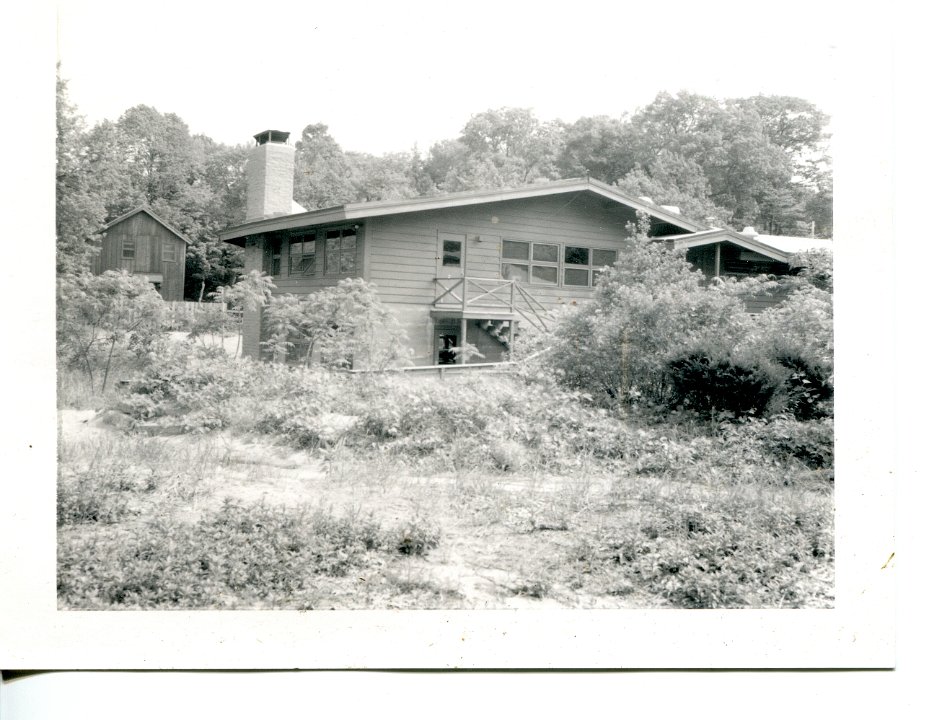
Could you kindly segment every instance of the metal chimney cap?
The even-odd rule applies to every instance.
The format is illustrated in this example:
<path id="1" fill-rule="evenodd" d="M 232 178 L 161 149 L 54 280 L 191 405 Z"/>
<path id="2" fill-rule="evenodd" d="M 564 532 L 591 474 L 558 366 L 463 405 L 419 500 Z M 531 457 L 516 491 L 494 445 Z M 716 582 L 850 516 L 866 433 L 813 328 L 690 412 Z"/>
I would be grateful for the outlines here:
<path id="1" fill-rule="evenodd" d="M 289 132 L 274 130 L 265 130 L 253 136 L 257 145 L 262 145 L 270 142 L 282 144 L 287 142 L 290 134 Z"/>

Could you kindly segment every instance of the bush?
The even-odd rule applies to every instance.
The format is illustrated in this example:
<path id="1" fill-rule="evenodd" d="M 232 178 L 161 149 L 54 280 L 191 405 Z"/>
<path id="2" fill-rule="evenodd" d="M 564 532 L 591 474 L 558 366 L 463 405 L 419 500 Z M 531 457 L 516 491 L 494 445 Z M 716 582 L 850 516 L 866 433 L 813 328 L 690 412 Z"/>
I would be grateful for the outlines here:
<path id="1" fill-rule="evenodd" d="M 274 602 L 279 597 L 292 604 L 301 593 L 311 589 L 317 576 L 341 577 L 367 564 L 383 542 L 381 526 L 367 518 L 351 516 L 337 517 L 325 510 L 274 508 L 261 503 L 246 505 L 228 501 L 193 524 L 170 520 L 156 520 L 126 536 L 105 539 L 94 537 L 71 541 L 59 549 L 59 596 L 66 604 L 87 607 L 144 607 L 167 606 L 198 607 L 214 605 L 220 597 L 250 604 L 259 600 Z"/>
<path id="2" fill-rule="evenodd" d="M 786 412 L 801 420 L 810 420 L 832 414 L 826 403 L 833 398 L 833 387 L 830 381 L 828 372 L 821 366 L 798 353 L 779 352 L 776 359 L 779 365 L 787 371 L 786 377 L 777 389 L 778 402 Z"/>
<path id="3" fill-rule="evenodd" d="M 615 267 L 604 273 L 598 283 L 592 302 L 565 312 L 558 320 L 549 340 L 551 350 L 543 358 L 564 384 L 604 400 L 609 399 L 627 402 L 639 397 L 661 399 L 663 395 L 666 363 L 687 348 L 697 348 L 710 340 L 722 347 L 729 347 L 742 335 L 749 320 L 738 294 L 743 288 L 739 283 L 722 281 L 707 283 L 705 277 L 688 263 L 682 251 L 675 251 L 658 242 L 640 237 L 633 241 L 633 250 L 622 257 Z"/>
<path id="4" fill-rule="evenodd" d="M 686 408 L 705 418 L 715 417 L 722 412 L 736 417 L 751 415 L 762 415 L 777 387 L 776 379 L 759 367 L 741 364 L 728 357 L 719 357 L 707 352 L 698 351 L 686 354 L 671 361 L 666 365 L 665 373 L 669 386 L 669 406 Z"/>
<path id="5" fill-rule="evenodd" d="M 59 357 L 65 365 L 81 369 L 87 376 L 92 390 L 104 392 L 114 363 L 130 358 L 143 367 L 163 349 L 161 321 L 165 304 L 151 284 L 141 277 L 131 275 L 124 271 L 108 271 L 100 275 L 60 276 L 58 283 L 57 314 L 57 336 Z"/>
<path id="6" fill-rule="evenodd" d="M 361 279 L 344 279 L 336 286 L 304 296 L 286 294 L 271 297 L 264 314 L 265 329 L 268 339 L 261 343 L 272 359 L 278 362 L 288 361 L 308 366 L 316 359 L 326 368 L 382 368 L 402 362 L 405 358 L 402 346 L 403 330 L 381 302 L 374 286 Z"/>
<path id="7" fill-rule="evenodd" d="M 820 576 L 833 560 L 833 530 L 831 504 L 827 497 L 820 498 L 810 506 L 798 507 L 792 498 L 783 496 L 783 491 L 770 491 L 759 497 L 755 488 L 715 495 L 712 509 L 706 507 L 706 496 L 699 491 L 689 494 L 685 489 L 669 498 L 654 490 L 639 497 L 644 509 L 637 522 L 606 530 L 594 539 L 576 543 L 566 560 L 586 568 L 580 584 L 592 583 L 621 588 L 632 586 L 666 599 L 670 606 L 684 608 L 799 607 L 815 602 L 822 591 Z"/>

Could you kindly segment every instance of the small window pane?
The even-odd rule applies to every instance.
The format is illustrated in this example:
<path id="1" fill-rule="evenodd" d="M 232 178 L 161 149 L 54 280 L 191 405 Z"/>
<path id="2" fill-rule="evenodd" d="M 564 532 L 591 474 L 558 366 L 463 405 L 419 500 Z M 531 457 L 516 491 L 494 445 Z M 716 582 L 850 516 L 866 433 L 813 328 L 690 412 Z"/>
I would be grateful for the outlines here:
<path id="1" fill-rule="evenodd" d="M 131 259 L 135 257 L 135 239 L 124 239 L 122 246 L 122 257 L 126 259 Z"/>
<path id="2" fill-rule="evenodd" d="M 173 242 L 165 242 L 162 246 L 162 262 L 176 262 L 177 258 L 176 247 Z"/>
<path id="3" fill-rule="evenodd" d="M 589 248 L 575 247 L 565 246 L 565 264 L 585 265 L 589 265 Z"/>
<path id="4" fill-rule="evenodd" d="M 356 265 L 356 238 L 353 230 L 345 232 L 352 234 L 343 236 L 342 241 L 340 269 L 343 274 L 354 272 Z"/>
<path id="5" fill-rule="evenodd" d="M 617 254 L 616 250 L 610 250 L 594 249 L 592 252 L 592 265 L 595 267 L 611 266 L 616 262 Z"/>
<path id="6" fill-rule="evenodd" d="M 535 283 L 550 284 L 557 284 L 557 267 L 541 266 L 533 266 L 532 271 L 532 280 Z"/>
<path id="7" fill-rule="evenodd" d="M 586 287 L 589 286 L 589 271 L 580 269 L 566 268 L 564 272 L 564 283 L 565 285 Z"/>
<path id="8" fill-rule="evenodd" d="M 558 261 L 558 245 L 545 245 L 535 244 L 533 247 L 533 261 L 554 262 Z"/>
<path id="9" fill-rule="evenodd" d="M 528 266 L 519 264 L 504 263 L 502 268 L 503 278 L 510 280 L 516 280 L 524 282 L 528 282 L 529 277 Z"/>
<path id="10" fill-rule="evenodd" d="M 339 259 L 340 239 L 336 231 L 336 237 L 331 236 L 333 231 L 328 231 L 325 249 L 325 270 L 326 274 L 337 274 L 339 271 Z"/>
<path id="11" fill-rule="evenodd" d="M 448 266 L 461 267 L 461 253 L 462 243 L 459 241 L 451 241 L 447 240 L 443 242 L 443 258 L 442 262 L 443 266 Z"/>
<path id="12" fill-rule="evenodd" d="M 507 259 L 522 260 L 529 260 L 529 255 L 530 245 L 526 242 L 510 241 L 504 240 L 502 250 L 503 258 Z"/>
<path id="13" fill-rule="evenodd" d="M 281 258 L 282 242 L 280 238 L 270 240 L 270 250 L 271 258 L 270 267 L 272 276 L 277 276 L 281 274 Z"/>

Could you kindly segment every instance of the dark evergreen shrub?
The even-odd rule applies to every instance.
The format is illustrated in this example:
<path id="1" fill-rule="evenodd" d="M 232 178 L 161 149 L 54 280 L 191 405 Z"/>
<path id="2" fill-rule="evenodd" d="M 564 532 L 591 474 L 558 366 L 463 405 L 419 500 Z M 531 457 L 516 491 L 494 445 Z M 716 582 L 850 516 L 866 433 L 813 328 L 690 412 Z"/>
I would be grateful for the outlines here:
<path id="1" fill-rule="evenodd" d="M 724 413 L 739 417 L 747 415 L 761 415 L 767 407 L 777 387 L 777 381 L 761 366 L 738 363 L 728 356 L 720 356 L 704 351 L 694 351 L 672 360 L 666 364 L 665 373 L 669 390 L 669 407 L 689 409 L 705 418 Z"/>
<path id="2" fill-rule="evenodd" d="M 834 391 L 829 379 L 829 373 L 818 364 L 795 352 L 784 352 L 777 355 L 777 362 L 789 373 L 777 393 L 783 397 L 784 409 L 798 419 L 803 420 L 817 419 L 829 414 L 825 404 L 833 398 Z"/>

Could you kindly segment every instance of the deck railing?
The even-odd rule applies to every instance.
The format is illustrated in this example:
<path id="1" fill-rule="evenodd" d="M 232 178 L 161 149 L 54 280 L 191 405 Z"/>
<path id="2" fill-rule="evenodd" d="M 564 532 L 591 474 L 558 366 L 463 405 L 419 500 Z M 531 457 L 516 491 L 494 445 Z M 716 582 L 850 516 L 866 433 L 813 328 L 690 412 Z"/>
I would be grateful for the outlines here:
<path id="1" fill-rule="evenodd" d="M 461 278 L 436 278 L 437 296 L 433 304 L 437 309 L 458 312 L 483 312 L 491 316 L 495 314 L 507 314 L 524 320 L 539 330 L 548 330 L 546 320 L 548 312 L 544 305 L 535 298 L 516 280 L 509 280 L 486 278 L 459 277 Z"/>

